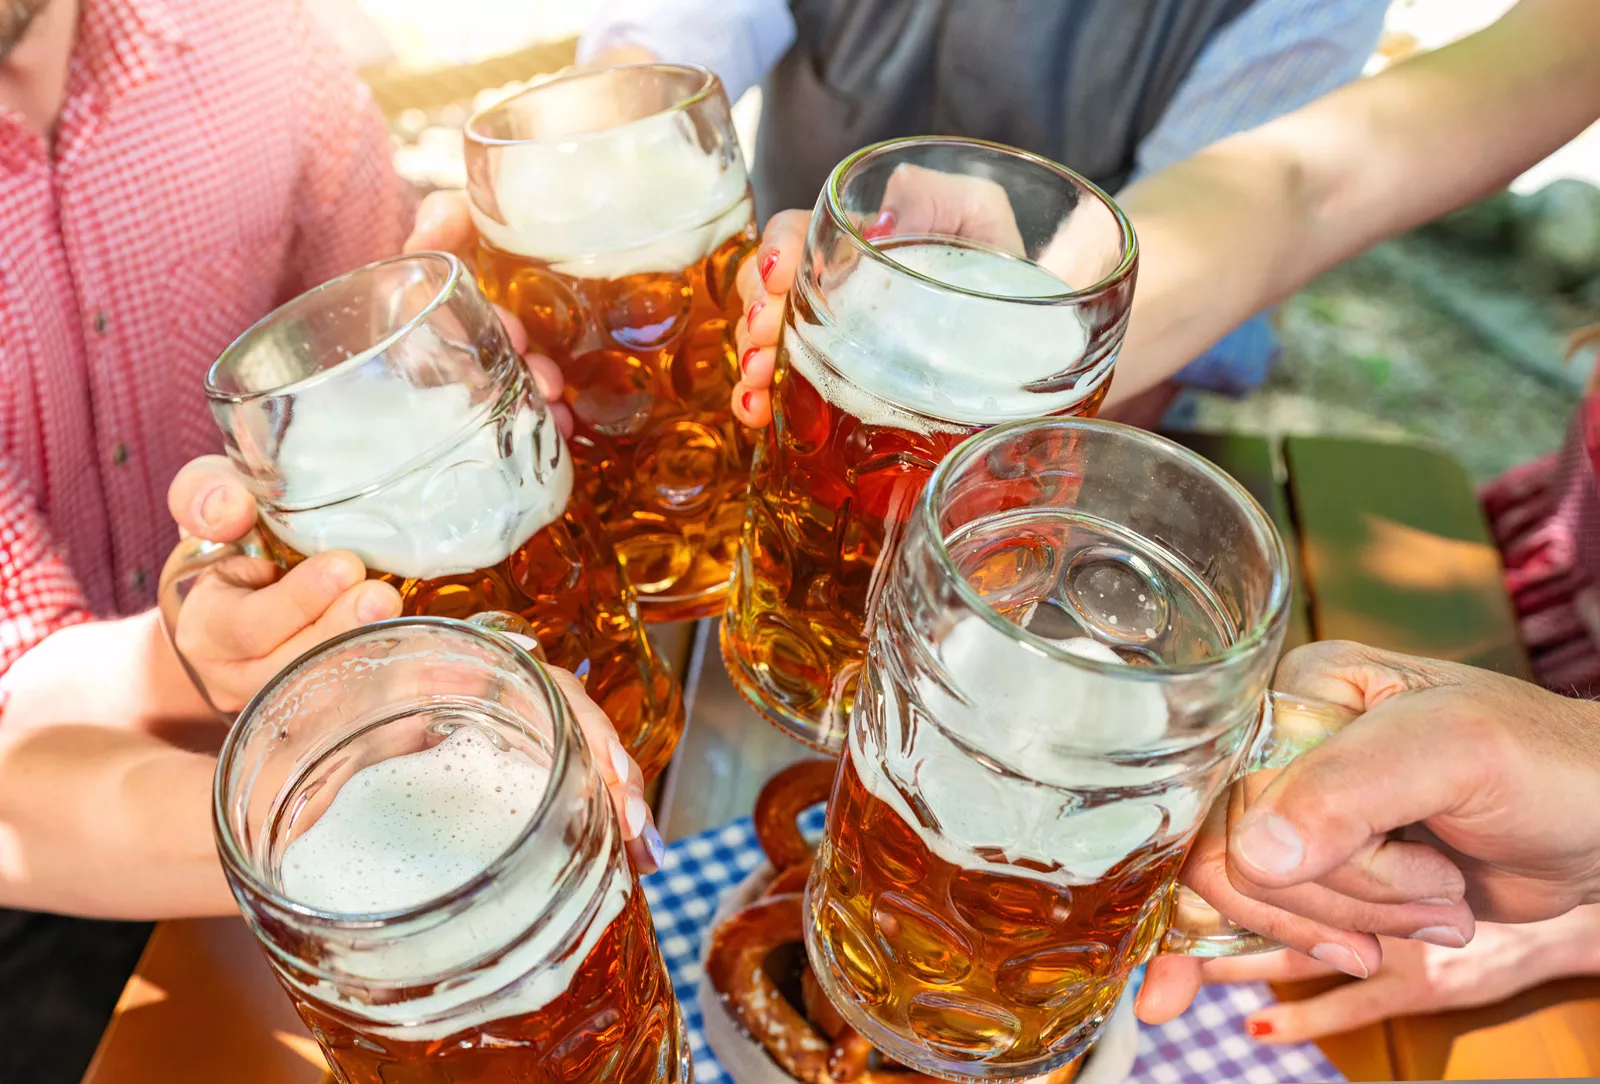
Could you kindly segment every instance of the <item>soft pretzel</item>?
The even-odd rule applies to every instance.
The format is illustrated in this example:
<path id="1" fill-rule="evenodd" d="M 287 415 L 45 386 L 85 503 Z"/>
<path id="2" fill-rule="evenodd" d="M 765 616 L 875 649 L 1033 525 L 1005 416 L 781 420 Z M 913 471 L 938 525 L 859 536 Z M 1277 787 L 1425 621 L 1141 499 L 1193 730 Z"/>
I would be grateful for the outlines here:
<path id="1" fill-rule="evenodd" d="M 753 819 L 757 839 L 773 868 L 780 872 L 802 863 L 809 864 L 813 856 L 812 848 L 800 831 L 797 819 L 805 809 L 828 798 L 836 770 L 836 762 L 823 760 L 805 760 L 792 765 L 773 776 L 762 789 L 755 803 Z"/>
<path id="2" fill-rule="evenodd" d="M 762 895 L 769 896 L 791 894 L 803 894 L 811 869 L 811 863 L 808 859 L 806 862 L 789 867 L 777 875 Z"/>
<path id="3" fill-rule="evenodd" d="M 829 1063 L 834 1046 L 784 998 L 764 968 L 765 960 L 777 947 L 802 940 L 803 898 L 795 893 L 761 898 L 730 916 L 713 930 L 706 962 L 706 975 L 738 1024 L 764 1047 L 776 1064 L 803 1084 L 847 1084 L 847 1079 L 831 1075 Z M 935 1078 L 916 1072 L 864 1068 L 864 1064 L 848 1084 L 937 1084 Z"/>

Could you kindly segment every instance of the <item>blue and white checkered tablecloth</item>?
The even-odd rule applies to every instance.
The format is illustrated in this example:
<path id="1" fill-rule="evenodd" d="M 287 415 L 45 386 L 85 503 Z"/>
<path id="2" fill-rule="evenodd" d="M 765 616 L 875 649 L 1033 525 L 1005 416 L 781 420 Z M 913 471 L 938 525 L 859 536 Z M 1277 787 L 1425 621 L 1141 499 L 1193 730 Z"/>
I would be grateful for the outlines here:
<path id="1" fill-rule="evenodd" d="M 1243 1019 L 1273 1000 L 1264 983 L 1204 988 L 1187 1014 L 1161 1028 L 1140 1027 L 1139 1056 L 1129 1084 L 1211 1084 L 1220 1080 L 1248 1084 L 1299 1084 L 1310 1081 L 1342 1081 L 1342 1077 L 1315 1045 L 1266 1046 L 1253 1043 L 1244 1033 Z M 696 990 L 702 975 L 702 944 L 721 895 L 739 884 L 764 861 L 748 817 L 670 844 L 663 869 L 642 880 L 662 949 L 688 1027 L 697 1084 L 723 1084 L 731 1079 L 714 1058 L 705 1040 Z M 817 808 L 802 818 L 802 827 L 819 830 L 821 810 Z"/>

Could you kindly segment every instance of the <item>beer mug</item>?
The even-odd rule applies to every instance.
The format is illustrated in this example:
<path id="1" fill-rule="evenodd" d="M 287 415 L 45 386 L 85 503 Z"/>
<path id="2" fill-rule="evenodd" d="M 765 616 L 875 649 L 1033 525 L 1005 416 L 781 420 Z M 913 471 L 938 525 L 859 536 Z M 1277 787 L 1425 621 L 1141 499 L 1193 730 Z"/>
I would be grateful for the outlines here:
<path id="1" fill-rule="evenodd" d="M 772 393 L 773 421 L 757 449 L 740 552 L 722 630 L 722 651 L 735 686 L 758 711 L 788 733 L 825 752 L 839 752 L 866 649 L 865 621 L 882 587 L 883 568 L 932 469 L 963 439 L 986 425 L 1046 414 L 1092 414 L 1103 399 L 1126 325 L 1135 274 L 1137 244 L 1128 221 L 1104 193 L 1068 170 L 1026 152 L 973 140 L 922 138 L 887 142 L 861 151 L 837 166 L 817 204 L 786 314 Z M 967 207 L 938 221 L 913 217 L 935 203 L 960 205 L 963 199 L 987 209 L 987 218 Z"/>
<path id="2" fill-rule="evenodd" d="M 577 427 L 571 443 L 582 483 L 602 517 L 648 621 L 694 620 L 720 611 L 739 534 L 753 440 L 731 415 L 731 390 L 739 375 L 733 328 L 742 314 L 734 274 L 757 237 L 751 191 L 726 96 L 717 78 L 702 68 L 650 63 L 574 73 L 538 84 L 470 118 L 464 134 L 470 204 L 479 239 L 477 270 L 486 294 L 519 316 L 534 346 L 560 364 Z"/>
<path id="3" fill-rule="evenodd" d="M 1148 432 L 1087 419 L 1045 419 L 999 426 L 970 438 L 940 465 L 914 511 L 872 625 L 865 673 L 807 892 L 807 943 L 817 977 L 847 1022 L 893 1059 L 938 1076 L 1004 1081 L 1042 1075 L 1082 1054 L 1114 1008 L 1132 972 L 1161 949 L 1211 956 L 1260 951 L 1270 943 L 1231 926 L 1175 880 L 1203 820 L 1228 783 L 1244 772 L 1279 766 L 1352 718 L 1345 710 L 1268 693 L 1288 614 L 1291 580 L 1284 546 L 1263 511 L 1239 485 L 1207 461 Z"/>
<path id="4" fill-rule="evenodd" d="M 247 706 L 223 746 L 215 782 L 215 826 L 226 878 L 271 967 L 343 1084 L 535 1080 L 645 1084 L 690 1082 L 689 1046 L 642 891 L 625 853 L 615 812 L 565 698 L 540 664 L 503 635 L 451 619 L 401 618 L 353 630 L 310 651 L 275 677 Z"/>
<path id="5" fill-rule="evenodd" d="M 548 661 L 580 675 L 649 780 L 664 767 L 685 725 L 681 691 L 647 640 L 636 603 L 605 533 L 581 493 L 574 495 L 574 466 L 567 447 L 500 322 L 458 258 L 426 253 L 380 261 L 315 288 L 270 314 L 228 347 L 207 375 L 206 391 L 230 458 L 256 496 L 261 531 L 240 545 L 182 542 L 163 572 L 159 599 L 169 629 L 174 629 L 183 597 L 200 571 L 239 551 L 267 555 L 285 567 L 328 549 L 349 549 L 402 594 L 405 614 L 466 618 L 483 611 L 511 611 L 526 618 Z"/>

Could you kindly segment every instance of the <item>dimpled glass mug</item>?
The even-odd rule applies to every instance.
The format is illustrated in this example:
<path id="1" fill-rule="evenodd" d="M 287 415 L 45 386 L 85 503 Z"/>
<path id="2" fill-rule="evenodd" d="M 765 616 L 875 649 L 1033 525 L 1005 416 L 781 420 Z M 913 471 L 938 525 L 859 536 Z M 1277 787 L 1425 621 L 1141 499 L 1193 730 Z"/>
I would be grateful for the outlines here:
<path id="1" fill-rule="evenodd" d="M 552 662 L 580 675 L 649 780 L 663 769 L 685 725 L 681 690 L 651 645 L 613 547 L 581 486 L 568 448 L 497 316 L 459 259 L 445 253 L 420 253 L 376 262 L 317 287 L 275 310 L 231 344 L 209 371 L 205 390 L 229 456 L 256 498 L 261 529 L 237 546 L 184 539 L 164 568 L 159 595 L 164 622 L 173 630 L 188 589 L 210 565 L 239 552 L 268 556 L 285 568 L 330 549 L 350 550 L 401 593 L 404 614 L 464 618 L 486 611 L 513 611 L 526 619 Z"/>
<path id="2" fill-rule="evenodd" d="M 215 824 L 224 873 L 268 961 L 343 1084 L 502 1084 L 555 1081 L 571 1084 L 685 1084 L 692 1079 L 687 1038 L 640 884 L 625 853 L 616 814 L 566 699 L 523 639 L 491 630 L 529 630 L 514 614 L 487 614 L 470 621 L 407 617 L 363 627 L 314 648 L 270 681 L 241 713 L 223 748 L 216 777 Z"/>
<path id="3" fill-rule="evenodd" d="M 1134 970 L 1161 949 L 1209 956 L 1261 951 L 1270 944 L 1230 925 L 1175 879 L 1213 801 L 1240 773 L 1280 765 L 1351 719 L 1345 710 L 1267 692 L 1286 624 L 1291 575 L 1283 544 L 1262 510 L 1239 485 L 1205 460 L 1145 431 L 1086 419 L 1047 419 L 1000 426 L 969 438 L 940 465 L 918 503 L 870 630 L 867 663 L 807 895 L 807 947 L 819 980 L 847 1022 L 887 1055 L 923 1071 L 953 1078 L 995 1080 L 1039 1077 L 1081 1055 L 1109 1017 Z"/>

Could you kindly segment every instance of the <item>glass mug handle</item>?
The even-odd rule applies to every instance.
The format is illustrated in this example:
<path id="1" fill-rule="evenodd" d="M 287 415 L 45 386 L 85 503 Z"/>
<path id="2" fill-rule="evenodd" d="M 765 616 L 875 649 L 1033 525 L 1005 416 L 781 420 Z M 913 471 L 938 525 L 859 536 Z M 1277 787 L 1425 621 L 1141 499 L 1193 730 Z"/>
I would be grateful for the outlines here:
<path id="1" fill-rule="evenodd" d="M 1337 705 L 1272 690 L 1267 693 L 1257 734 L 1233 781 L 1235 785 L 1250 773 L 1282 768 L 1356 719 L 1359 714 Z M 1283 948 L 1281 944 L 1237 925 L 1220 914 L 1191 889 L 1180 885 L 1174 887 L 1174 903 L 1170 925 L 1159 947 L 1162 952 L 1209 958 L 1260 953 Z M 1222 815 L 1222 802 L 1213 815 Z"/>
<path id="2" fill-rule="evenodd" d="M 183 603 L 201 575 L 220 562 L 236 556 L 271 559 L 259 530 L 254 528 L 236 542 L 218 543 L 192 537 L 182 538 L 165 563 L 158 583 L 158 608 L 162 625 L 175 653 L 195 687 L 217 714 L 231 722 L 236 714 L 218 709 L 201 679 L 178 646 L 176 639 L 177 622 Z M 467 619 L 469 623 L 503 634 L 543 664 L 548 660 L 531 624 L 519 615 L 506 611 L 488 611 Z"/>

